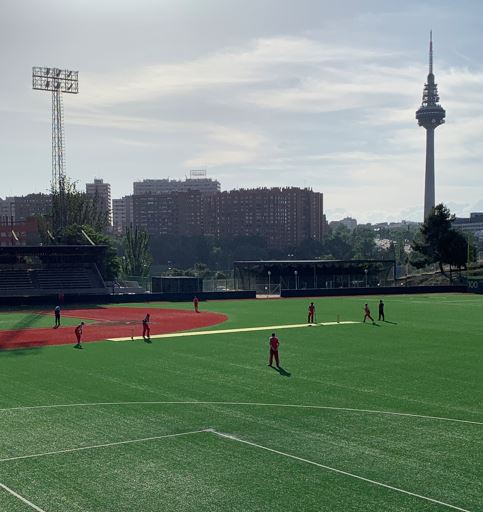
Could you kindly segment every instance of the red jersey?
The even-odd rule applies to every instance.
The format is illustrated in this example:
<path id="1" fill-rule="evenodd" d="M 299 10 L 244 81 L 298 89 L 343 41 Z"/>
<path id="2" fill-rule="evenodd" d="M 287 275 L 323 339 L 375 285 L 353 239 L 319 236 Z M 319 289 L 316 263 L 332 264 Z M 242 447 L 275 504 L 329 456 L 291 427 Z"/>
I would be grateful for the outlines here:
<path id="1" fill-rule="evenodd" d="M 270 336 L 269 344 L 270 342 L 270 348 L 275 351 L 278 350 L 279 345 L 279 341 L 277 337 L 275 336 L 271 337 Z"/>
<path id="2" fill-rule="evenodd" d="M 199 299 L 195 297 L 193 300 L 194 305 L 198 305 L 199 300 L 197 300 Z"/>
<path id="3" fill-rule="evenodd" d="M 75 328 L 75 334 L 77 335 L 81 335 L 82 333 L 83 327 L 84 326 L 80 325 Z"/>
<path id="4" fill-rule="evenodd" d="M 370 310 L 368 306 L 365 306 L 364 309 L 365 314 L 370 315 Z"/>
<path id="5" fill-rule="evenodd" d="M 312 313 L 315 311 L 315 305 L 311 304 L 310 306 L 309 304 L 309 312 Z"/>

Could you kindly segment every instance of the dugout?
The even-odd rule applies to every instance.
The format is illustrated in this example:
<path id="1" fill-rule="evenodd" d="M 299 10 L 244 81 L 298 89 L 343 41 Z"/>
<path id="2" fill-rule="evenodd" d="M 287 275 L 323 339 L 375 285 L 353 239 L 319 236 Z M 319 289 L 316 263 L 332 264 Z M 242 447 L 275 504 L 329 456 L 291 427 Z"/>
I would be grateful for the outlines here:
<path id="1" fill-rule="evenodd" d="M 383 286 L 393 282 L 396 263 L 395 260 L 366 260 L 279 260 L 257 261 L 234 261 L 234 276 L 238 290 L 255 290 L 259 293 L 278 293 L 284 289 L 292 289 L 296 290 L 330 288 L 349 288 Z"/>
<path id="2" fill-rule="evenodd" d="M 203 281 L 201 278 L 188 276 L 163 276 L 161 277 L 152 277 L 152 292 L 155 293 L 201 293 L 203 288 Z"/>

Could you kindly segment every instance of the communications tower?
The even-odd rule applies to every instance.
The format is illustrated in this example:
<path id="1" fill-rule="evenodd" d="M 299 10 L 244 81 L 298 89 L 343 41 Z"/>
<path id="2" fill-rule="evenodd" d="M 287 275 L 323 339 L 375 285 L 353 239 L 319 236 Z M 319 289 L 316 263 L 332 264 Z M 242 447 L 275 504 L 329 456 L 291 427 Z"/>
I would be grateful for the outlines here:
<path id="1" fill-rule="evenodd" d="M 445 111 L 439 103 L 439 98 L 437 86 L 433 72 L 433 56 L 432 33 L 430 31 L 429 62 L 429 73 L 424 88 L 421 107 L 416 111 L 416 117 L 418 124 L 426 129 L 426 159 L 425 182 L 424 215 L 424 219 L 426 219 L 435 205 L 435 181 L 434 158 L 434 133 L 436 128 L 445 122 Z"/>
<path id="2" fill-rule="evenodd" d="M 53 213 L 55 227 L 64 228 L 66 220 L 65 195 L 65 141 L 63 121 L 63 110 L 62 93 L 78 94 L 78 71 L 62 70 L 57 68 L 39 67 L 32 67 L 32 83 L 33 89 L 48 91 L 52 91 L 52 192 L 57 195 L 58 201 Z"/>

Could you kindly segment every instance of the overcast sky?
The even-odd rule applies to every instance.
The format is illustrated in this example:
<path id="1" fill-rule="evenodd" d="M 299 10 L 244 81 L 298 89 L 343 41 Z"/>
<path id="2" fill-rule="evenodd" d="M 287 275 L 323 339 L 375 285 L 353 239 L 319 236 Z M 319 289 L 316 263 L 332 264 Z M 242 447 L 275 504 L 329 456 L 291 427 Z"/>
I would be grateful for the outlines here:
<path id="1" fill-rule="evenodd" d="M 51 173 L 51 93 L 31 90 L 31 66 L 47 66 L 79 70 L 79 95 L 64 95 L 67 176 L 79 181 L 80 188 L 97 176 L 112 184 L 113 198 L 132 193 L 132 181 L 147 178 L 182 178 L 193 168 L 207 168 L 209 176 L 220 180 L 223 189 L 265 186 L 309 186 L 323 193 L 328 220 L 350 215 L 362 222 L 422 218 L 426 135 L 415 119 L 427 73 L 429 29 L 433 29 L 436 80 L 447 119 L 436 133 L 436 201 L 446 203 L 458 216 L 483 209 L 483 33 L 481 26 L 483 3 L 479 1 L 303 0 L 2 0 L 0 12 L 0 141 L 1 197 L 48 190 Z"/>

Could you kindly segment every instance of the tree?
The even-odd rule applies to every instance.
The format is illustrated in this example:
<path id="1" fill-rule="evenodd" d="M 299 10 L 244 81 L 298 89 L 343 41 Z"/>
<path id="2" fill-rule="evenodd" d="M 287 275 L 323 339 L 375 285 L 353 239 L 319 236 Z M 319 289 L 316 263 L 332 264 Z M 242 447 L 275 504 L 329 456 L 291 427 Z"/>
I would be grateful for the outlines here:
<path id="1" fill-rule="evenodd" d="M 72 182 L 65 178 L 60 191 L 52 188 L 52 207 L 51 226 L 54 236 L 62 234 L 62 230 L 72 225 L 90 225 L 95 231 L 104 232 L 108 224 L 108 212 L 102 207 L 100 199 L 97 195 L 93 197 L 77 190 L 75 182 Z"/>
<path id="2" fill-rule="evenodd" d="M 433 263 L 438 263 L 441 272 L 445 275 L 443 264 L 447 264 L 461 268 L 465 266 L 467 255 L 467 242 L 464 236 L 459 232 L 452 228 L 452 222 L 454 218 L 447 207 L 442 204 L 438 204 L 432 211 L 421 227 L 420 234 L 415 239 L 412 245 L 413 250 L 420 254 L 412 256 L 412 263 L 420 268 L 426 264 Z"/>
<path id="3" fill-rule="evenodd" d="M 441 253 L 443 262 L 449 264 L 451 269 L 452 266 L 460 269 L 466 266 L 468 255 L 468 243 L 463 234 L 458 231 L 451 229 L 446 235 L 442 243 Z"/>
<path id="4" fill-rule="evenodd" d="M 106 250 L 99 258 L 96 262 L 98 268 L 102 276 L 106 280 L 113 280 L 117 278 L 120 268 L 120 262 L 113 242 L 111 238 L 104 234 L 96 231 L 89 225 L 82 225 L 74 224 L 63 229 L 61 233 L 57 236 L 56 240 L 59 244 L 70 245 L 87 245 L 89 242 L 84 234 L 84 232 L 95 245 L 101 245 L 106 246 Z"/>
<path id="5" fill-rule="evenodd" d="M 369 259 L 374 258 L 376 250 L 375 237 L 373 229 L 365 226 L 357 226 L 352 233 L 352 245 L 355 259 Z"/>
<path id="6" fill-rule="evenodd" d="M 122 244 L 124 255 L 122 261 L 122 272 L 124 276 L 148 277 L 152 260 L 149 250 L 149 234 L 144 230 L 136 227 L 134 228 L 128 228 Z"/>
<path id="7" fill-rule="evenodd" d="M 354 251 L 353 250 L 350 230 L 346 227 L 340 224 L 327 238 L 324 245 L 324 252 L 332 255 L 335 259 L 344 260 L 348 260 L 353 258 Z"/>

